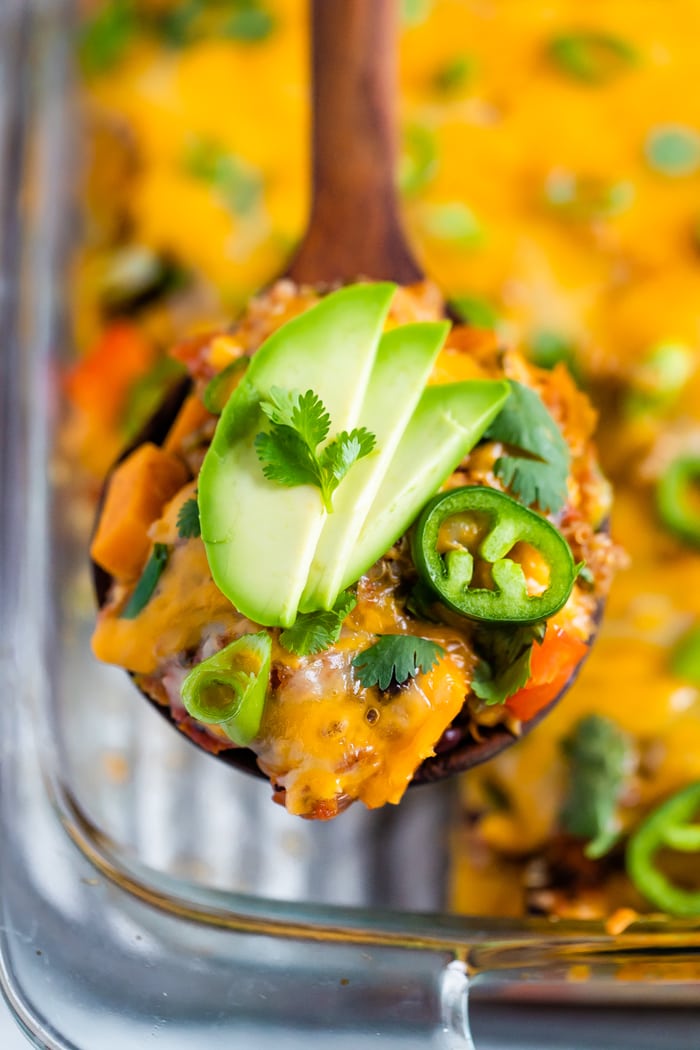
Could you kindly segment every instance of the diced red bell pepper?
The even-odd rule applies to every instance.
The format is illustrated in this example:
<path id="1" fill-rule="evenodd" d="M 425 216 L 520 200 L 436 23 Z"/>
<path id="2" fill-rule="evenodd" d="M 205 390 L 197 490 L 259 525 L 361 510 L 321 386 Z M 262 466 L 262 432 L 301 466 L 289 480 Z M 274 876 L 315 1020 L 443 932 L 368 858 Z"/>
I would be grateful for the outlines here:
<path id="1" fill-rule="evenodd" d="M 527 684 L 508 699 L 506 705 L 514 716 L 524 721 L 530 719 L 555 698 L 566 683 L 586 653 L 588 647 L 586 643 L 557 627 L 550 627 L 541 645 L 534 644 L 531 662 L 531 675 Z"/>

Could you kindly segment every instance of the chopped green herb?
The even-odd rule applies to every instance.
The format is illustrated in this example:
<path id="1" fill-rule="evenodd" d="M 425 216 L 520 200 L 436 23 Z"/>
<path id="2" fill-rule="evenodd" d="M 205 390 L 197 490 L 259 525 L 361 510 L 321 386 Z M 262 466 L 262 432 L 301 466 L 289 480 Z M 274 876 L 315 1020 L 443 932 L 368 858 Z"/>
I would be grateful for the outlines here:
<path id="1" fill-rule="evenodd" d="M 473 80 L 476 68 L 474 59 L 469 55 L 463 53 L 453 57 L 435 71 L 433 78 L 433 86 L 442 93 L 451 93 L 464 88 Z"/>
<path id="2" fill-rule="evenodd" d="M 598 715 L 590 715 L 577 722 L 572 734 L 562 743 L 569 765 L 569 788 L 561 815 L 562 824 L 570 834 L 589 840 L 585 850 L 587 856 L 596 859 L 609 851 L 618 839 L 621 830 L 616 812 L 632 757 L 631 745 L 627 737 L 614 721 Z"/>
<path id="3" fill-rule="evenodd" d="M 451 310 L 462 320 L 468 324 L 478 328 L 489 329 L 495 329 L 500 319 L 500 314 L 496 307 L 489 301 L 478 297 L 465 295 L 452 298 L 449 303 Z"/>
<path id="4" fill-rule="evenodd" d="M 550 207 L 563 217 L 574 222 L 591 222 L 612 218 L 625 210 L 633 203 L 635 192 L 633 184 L 625 180 L 611 181 L 595 176 L 585 176 L 562 170 L 558 170 L 551 173 L 546 179 L 544 192 L 546 200 Z"/>
<path id="5" fill-rule="evenodd" d="M 673 674 L 695 686 L 700 686 L 700 625 L 695 625 L 678 642 L 671 653 L 670 664 Z"/>
<path id="6" fill-rule="evenodd" d="M 695 369 L 695 353 L 687 344 L 672 342 L 662 342 L 654 347 L 632 374 L 632 383 L 625 399 L 625 408 L 630 415 L 653 414 L 662 413 L 673 405 L 680 395 Z"/>
<path id="7" fill-rule="evenodd" d="M 250 362 L 249 357 L 245 356 L 234 360 L 218 374 L 212 378 L 204 389 L 202 397 L 205 408 L 214 415 L 220 415 L 233 391 L 242 377 Z"/>
<path id="8" fill-rule="evenodd" d="M 352 665 L 358 673 L 358 677 L 363 687 L 377 686 L 384 692 L 393 683 L 400 685 L 420 672 L 427 673 L 444 654 L 444 648 L 432 641 L 411 635 L 383 635 L 371 646 L 357 655 L 352 661 Z"/>
<path id="9" fill-rule="evenodd" d="M 416 618 L 433 622 L 440 622 L 440 617 L 436 608 L 438 597 L 432 588 L 420 579 L 412 587 L 406 599 L 406 610 Z"/>
<path id="10" fill-rule="evenodd" d="M 633 47 L 623 39 L 605 32 L 581 30 L 577 32 L 562 33 L 551 39 L 548 45 L 549 57 L 561 72 L 582 83 L 590 85 L 601 85 L 609 82 L 623 74 L 636 64 L 638 57 Z"/>
<path id="11" fill-rule="evenodd" d="M 268 689 L 271 665 L 271 636 L 266 632 L 241 636 L 220 651 L 193 667 L 183 682 L 181 689 L 182 700 L 189 715 L 203 722 L 220 726 L 231 740 L 239 746 L 247 746 L 258 733 Z"/>
<path id="12" fill-rule="evenodd" d="M 401 0 L 401 19 L 404 24 L 411 26 L 419 24 L 423 22 L 428 18 L 433 4 L 433 0 Z"/>
<path id="13" fill-rule="evenodd" d="M 243 42 L 256 43 L 266 39 L 272 32 L 275 26 L 274 18 L 268 11 L 251 2 L 235 12 L 225 24 L 223 32 L 226 37 Z"/>
<path id="14" fill-rule="evenodd" d="M 402 193 L 408 196 L 416 195 L 432 181 L 438 170 L 439 154 L 434 132 L 423 124 L 410 124 L 404 129 L 402 154 L 399 167 L 399 183 Z"/>
<path id="15" fill-rule="evenodd" d="M 564 363 L 574 377 L 578 379 L 580 373 L 577 362 L 575 346 L 567 337 L 553 331 L 544 329 L 535 332 L 530 338 L 526 348 L 529 359 L 538 367 L 550 370 L 560 363 Z"/>
<path id="16" fill-rule="evenodd" d="M 84 72 L 88 77 L 108 72 L 122 60 L 138 29 L 138 17 L 133 0 L 106 0 L 94 16 L 86 21 L 81 27 L 78 42 L 79 61 Z"/>
<path id="17" fill-rule="evenodd" d="M 511 393 L 503 408 L 486 433 L 486 439 L 500 441 L 517 451 L 507 451 L 495 462 L 494 471 L 510 491 L 527 506 L 537 506 L 544 511 L 558 512 L 565 503 L 567 496 L 567 483 L 570 461 L 570 451 L 557 425 L 537 393 L 533 390 L 514 381 L 509 381 Z"/>
<path id="18" fill-rule="evenodd" d="M 255 439 L 255 448 L 265 476 L 270 480 L 287 487 L 309 484 L 320 488 L 325 510 L 332 512 L 332 494 L 355 463 L 371 453 L 375 446 L 375 437 L 365 427 L 341 432 L 318 453 L 318 445 L 327 438 L 330 427 L 330 419 L 324 405 L 313 391 L 309 390 L 304 394 L 272 387 L 268 400 L 261 401 L 261 408 L 272 423 L 271 431 L 259 433 Z"/>
<path id="19" fill-rule="evenodd" d="M 178 535 L 182 538 L 198 538 L 201 534 L 201 528 L 198 504 L 196 498 L 191 498 L 181 505 L 177 519 L 177 525 Z"/>
<path id="20" fill-rule="evenodd" d="M 589 566 L 582 562 L 578 569 L 578 579 L 584 584 L 587 589 L 594 589 L 595 585 L 595 578 L 593 573 Z"/>
<path id="21" fill-rule="evenodd" d="M 177 379 L 184 376 L 185 370 L 181 363 L 168 356 L 162 356 L 148 372 L 138 378 L 129 390 L 121 421 L 122 430 L 127 440 L 131 440 L 136 437 L 162 401 L 165 394 Z"/>
<path id="22" fill-rule="evenodd" d="M 129 600 L 121 613 L 121 617 L 125 619 L 134 619 L 145 608 L 152 596 L 162 573 L 166 566 L 169 555 L 169 549 L 166 544 L 156 543 L 143 571 Z"/>
<path id="23" fill-rule="evenodd" d="M 477 247 L 483 242 L 484 236 L 483 228 L 474 213 L 464 203 L 451 203 L 426 205 L 423 210 L 423 225 L 425 230 L 430 236 L 465 247 Z"/>
<path id="24" fill-rule="evenodd" d="M 186 171 L 197 179 L 207 182 L 219 193 L 227 207 L 236 215 L 243 216 L 250 212 L 259 205 L 262 198 L 263 181 L 260 173 L 246 162 L 237 156 L 227 153 L 221 145 L 210 140 L 196 139 L 190 145 L 185 155 L 184 162 Z"/>
<path id="25" fill-rule="evenodd" d="M 654 129 L 649 135 L 645 143 L 645 154 L 648 164 L 654 171 L 669 177 L 681 177 L 693 174 L 700 169 L 700 134 L 694 129 L 680 125 L 667 125 Z"/>
<path id="26" fill-rule="evenodd" d="M 299 614 L 294 624 L 280 633 L 280 644 L 289 651 L 301 656 L 312 655 L 326 649 L 338 640 L 343 623 L 356 604 L 356 599 L 350 592 L 342 592 L 337 598 L 333 609 L 329 611 L 322 610 Z"/>
<path id="27" fill-rule="evenodd" d="M 200 35 L 201 28 L 199 18 L 203 12 L 205 0 L 182 0 L 184 1 L 156 14 L 152 27 L 156 34 L 168 45 L 175 48 L 181 48 L 192 42 Z"/>
<path id="28" fill-rule="evenodd" d="M 546 621 L 537 624 L 515 627 L 480 627 L 475 636 L 475 645 L 480 656 L 471 684 L 473 692 L 488 705 L 501 704 L 525 685 L 530 678 L 533 643 L 542 644 L 546 630 Z"/>

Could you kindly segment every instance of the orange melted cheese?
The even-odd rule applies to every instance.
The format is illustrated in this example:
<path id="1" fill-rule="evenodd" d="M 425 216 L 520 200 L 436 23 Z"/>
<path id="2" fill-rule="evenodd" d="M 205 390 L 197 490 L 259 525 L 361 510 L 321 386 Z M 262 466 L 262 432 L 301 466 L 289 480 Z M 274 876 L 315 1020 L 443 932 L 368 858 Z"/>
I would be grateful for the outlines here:
<path id="1" fill-rule="evenodd" d="M 149 536 L 152 542 L 172 544 L 172 550 L 155 592 L 139 614 L 131 619 L 120 618 L 119 611 L 126 599 L 127 590 L 117 588 L 116 600 L 101 611 L 92 641 L 93 651 L 98 658 L 106 662 L 118 664 L 133 672 L 152 675 L 164 661 L 176 654 L 198 649 L 203 637 L 216 632 L 224 633 L 238 626 L 242 618 L 214 584 L 209 569 L 204 545 L 200 539 L 180 540 L 177 529 L 177 516 L 183 503 L 194 495 L 195 487 L 193 483 L 184 488 L 167 505 L 161 518 L 151 527 Z"/>
<path id="2" fill-rule="evenodd" d="M 420 761 L 434 754 L 434 745 L 464 704 L 468 683 L 463 666 L 447 655 L 428 673 L 419 675 L 385 697 L 376 690 L 351 686 L 350 661 L 357 651 L 339 645 L 330 656 L 306 660 L 304 668 L 291 675 L 285 685 L 275 690 L 267 702 L 256 750 L 261 767 L 285 793 L 285 807 L 294 814 L 322 819 L 334 816 L 356 798 L 370 808 L 400 801 Z"/>

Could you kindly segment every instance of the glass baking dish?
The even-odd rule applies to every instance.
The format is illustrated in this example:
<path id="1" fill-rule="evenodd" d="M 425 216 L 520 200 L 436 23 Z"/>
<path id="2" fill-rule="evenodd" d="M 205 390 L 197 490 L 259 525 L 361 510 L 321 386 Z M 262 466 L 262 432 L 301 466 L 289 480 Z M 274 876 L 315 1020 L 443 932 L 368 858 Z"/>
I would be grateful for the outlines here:
<path id="1" fill-rule="evenodd" d="M 356 808 L 331 825 L 301 823 L 269 803 L 269 786 L 213 762 L 166 726 L 136 695 L 125 674 L 95 663 L 88 645 L 93 607 L 85 555 L 92 517 L 77 497 L 54 445 L 62 409 L 56 376 L 66 344 L 63 313 L 66 261 L 75 224 L 72 197 L 78 132 L 72 107 L 68 5 L 5 3 L 0 12 L 0 155 L 2 363 L 0 434 L 2 553 L 0 583 L 3 701 L 0 707 L 1 855 L 0 985 L 19 1023 L 35 1046 L 85 1049 L 142 1047 L 152 1037 L 168 1048 L 245 1047 L 509 1047 L 691 1047 L 700 1037 L 700 925 L 646 918 L 613 937 L 599 923 L 471 918 L 446 912 L 447 852 L 456 803 L 452 784 L 434 785 L 410 792 L 401 808 L 372 813 Z"/>

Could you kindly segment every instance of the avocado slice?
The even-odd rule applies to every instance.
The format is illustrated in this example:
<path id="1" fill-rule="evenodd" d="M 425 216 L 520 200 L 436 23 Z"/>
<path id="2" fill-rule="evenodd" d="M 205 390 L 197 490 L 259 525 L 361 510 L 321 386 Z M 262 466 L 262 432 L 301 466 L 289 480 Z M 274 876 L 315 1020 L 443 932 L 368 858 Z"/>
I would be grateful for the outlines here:
<path id="1" fill-rule="evenodd" d="M 287 489 L 265 478 L 254 445 L 255 435 L 269 426 L 258 404 L 274 386 L 303 392 L 310 388 L 321 398 L 331 418 L 332 434 L 354 427 L 358 420 L 385 320 L 396 286 L 390 283 L 355 284 L 332 293 L 275 332 L 255 354 L 244 377 L 225 406 L 199 475 L 198 496 L 202 534 L 211 571 L 217 586 L 244 615 L 264 626 L 290 626 L 294 621 L 326 515 L 318 489 L 307 484 Z"/>
<path id="2" fill-rule="evenodd" d="M 448 322 L 404 324 L 385 333 L 381 339 L 360 416 L 360 423 L 376 436 L 376 447 L 374 453 L 356 464 L 334 495 L 333 510 L 324 523 L 311 566 L 308 580 L 300 605 L 302 611 L 333 608 L 361 529 L 427 381 L 434 361 L 444 341 L 450 326 Z"/>
<path id="3" fill-rule="evenodd" d="M 481 380 L 426 387 L 393 457 L 380 490 L 367 515 L 341 582 L 341 590 L 351 585 L 385 554 L 415 519 L 427 500 L 436 493 L 497 416 L 509 395 L 509 388 L 506 381 Z"/>

